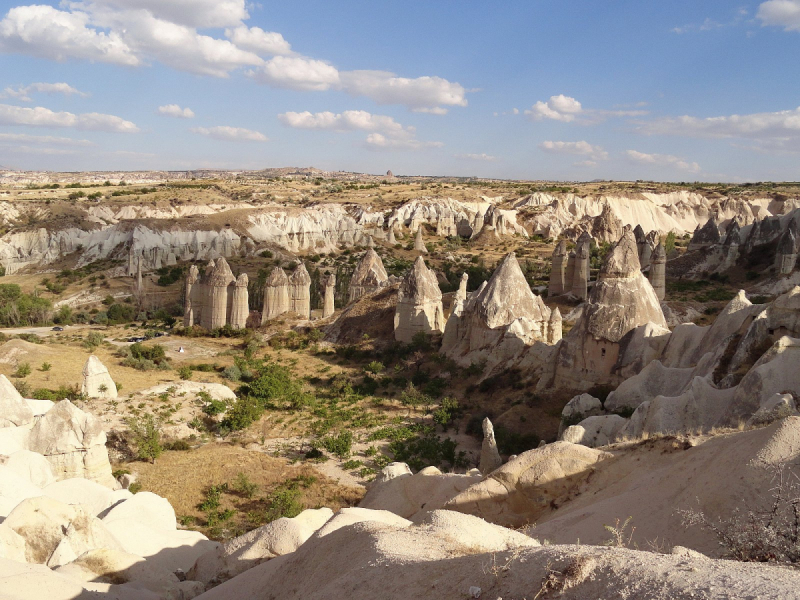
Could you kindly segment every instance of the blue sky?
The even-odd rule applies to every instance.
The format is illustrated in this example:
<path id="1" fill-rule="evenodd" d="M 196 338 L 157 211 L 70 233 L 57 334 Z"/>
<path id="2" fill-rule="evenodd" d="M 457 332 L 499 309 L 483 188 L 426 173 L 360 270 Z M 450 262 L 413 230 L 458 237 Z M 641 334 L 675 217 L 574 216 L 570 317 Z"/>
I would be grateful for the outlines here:
<path id="1" fill-rule="evenodd" d="M 558 180 L 631 179 L 735 181 L 800 180 L 800 0 L 642 2 L 508 0 L 500 3 L 470 1 L 296 2 L 250 4 L 242 0 L 92 0 L 29 4 L 0 1 L 0 165 L 13 168 L 59 170 L 245 168 L 294 165 L 377 173 L 452 175 Z"/>

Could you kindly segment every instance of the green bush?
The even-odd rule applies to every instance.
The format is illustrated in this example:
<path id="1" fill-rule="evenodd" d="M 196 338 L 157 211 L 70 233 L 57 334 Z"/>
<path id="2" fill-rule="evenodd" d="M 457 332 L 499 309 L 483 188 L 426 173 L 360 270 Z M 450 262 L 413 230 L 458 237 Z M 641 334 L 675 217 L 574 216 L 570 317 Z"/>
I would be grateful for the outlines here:
<path id="1" fill-rule="evenodd" d="M 161 422 L 149 413 L 138 417 L 129 417 L 124 420 L 131 433 L 132 440 L 136 448 L 137 456 L 140 460 L 148 460 L 152 463 L 161 455 L 163 448 L 161 444 Z"/>
<path id="2" fill-rule="evenodd" d="M 191 367 L 188 365 L 182 365 L 178 370 L 178 374 L 181 380 L 191 380 L 193 372 Z"/>
<path id="3" fill-rule="evenodd" d="M 32 370 L 29 362 L 23 362 L 25 363 L 20 363 L 14 373 L 14 377 L 21 378 L 27 377 L 31 372 Z"/>
<path id="4" fill-rule="evenodd" d="M 343 431 L 336 435 L 330 435 L 322 438 L 318 441 L 324 449 L 342 459 L 349 458 L 352 450 L 353 436 L 352 432 L 348 431 Z"/>

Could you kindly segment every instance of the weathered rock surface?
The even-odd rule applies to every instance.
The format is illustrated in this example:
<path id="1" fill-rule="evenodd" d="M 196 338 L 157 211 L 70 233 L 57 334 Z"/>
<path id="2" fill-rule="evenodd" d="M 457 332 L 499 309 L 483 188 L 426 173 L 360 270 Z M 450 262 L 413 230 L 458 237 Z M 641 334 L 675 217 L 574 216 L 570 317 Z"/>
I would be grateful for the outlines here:
<path id="1" fill-rule="evenodd" d="M 359 262 L 351 278 L 348 290 L 348 301 L 352 302 L 366 294 L 371 294 L 388 284 L 388 275 L 380 257 L 374 249 L 369 248 Z"/>
<path id="2" fill-rule="evenodd" d="M 12 427 L 16 427 L 28 424 L 33 422 L 34 416 L 32 411 L 28 405 L 10 381 L 4 375 L 0 375 L 0 428 Z"/>
<path id="3" fill-rule="evenodd" d="M 399 290 L 394 325 L 394 334 L 397 341 L 408 343 L 412 341 L 414 335 L 421 332 L 427 334 L 444 332 L 445 323 L 442 302 L 442 295 L 434 272 L 428 269 L 421 255 L 416 260 L 411 270 L 402 281 Z"/>
<path id="4" fill-rule="evenodd" d="M 285 272 L 282 268 L 275 266 L 265 282 L 262 316 L 262 325 L 290 310 L 289 293 L 289 279 Z"/>
<path id="5" fill-rule="evenodd" d="M 87 360 L 83 368 L 82 375 L 83 378 L 81 392 L 90 398 L 101 398 L 112 399 L 117 398 L 117 387 L 108 370 L 95 355 L 91 355 Z"/>
<path id="6" fill-rule="evenodd" d="M 481 474 L 485 476 L 489 474 L 502 465 L 502 460 L 500 456 L 496 441 L 492 424 L 487 416 L 482 422 L 483 436 L 479 467 Z"/>

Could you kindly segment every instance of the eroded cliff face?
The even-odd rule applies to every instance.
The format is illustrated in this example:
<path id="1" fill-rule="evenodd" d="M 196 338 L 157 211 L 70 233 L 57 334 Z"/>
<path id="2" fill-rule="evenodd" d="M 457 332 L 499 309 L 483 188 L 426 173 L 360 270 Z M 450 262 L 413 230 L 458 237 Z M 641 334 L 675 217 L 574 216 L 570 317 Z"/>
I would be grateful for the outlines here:
<path id="1" fill-rule="evenodd" d="M 727 226 L 734 218 L 742 225 L 748 225 L 767 216 L 785 214 L 800 206 L 800 198 L 777 200 L 771 198 L 718 196 L 713 198 L 684 190 L 670 193 L 647 193 L 620 195 L 581 196 L 572 194 L 555 195 L 544 193 L 535 193 L 520 199 L 512 205 L 523 212 L 522 217 L 530 233 L 554 238 L 564 234 L 575 239 L 584 231 L 590 231 L 596 239 L 604 239 L 602 232 L 596 231 L 595 219 L 605 212 L 604 221 L 615 222 L 617 218 L 622 225 L 641 226 L 644 231 L 656 231 L 662 235 L 672 231 L 682 234 L 694 231 L 698 226 L 702 227 L 711 218 L 722 226 Z"/>

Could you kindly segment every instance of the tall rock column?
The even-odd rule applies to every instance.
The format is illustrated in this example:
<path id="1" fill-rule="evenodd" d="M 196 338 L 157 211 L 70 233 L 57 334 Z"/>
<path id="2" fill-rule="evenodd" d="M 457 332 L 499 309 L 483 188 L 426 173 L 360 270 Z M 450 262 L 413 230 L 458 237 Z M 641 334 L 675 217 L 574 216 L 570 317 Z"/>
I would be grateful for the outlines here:
<path id="1" fill-rule="evenodd" d="M 791 273 L 794 269 L 797 262 L 797 241 L 791 225 L 786 229 L 779 241 L 776 254 L 775 265 L 777 272 L 782 275 Z"/>
<path id="2" fill-rule="evenodd" d="M 272 271 L 265 283 L 262 316 L 262 325 L 268 321 L 281 315 L 289 310 L 289 279 L 283 269 L 276 266 Z"/>
<path id="3" fill-rule="evenodd" d="M 203 327 L 210 330 L 222 327 L 227 323 L 228 313 L 228 286 L 236 280 L 224 256 L 208 264 L 211 268 L 207 271 L 205 284 L 207 295 L 207 302 L 203 309 L 202 320 Z"/>
<path id="4" fill-rule="evenodd" d="M 249 314 L 249 296 L 248 289 L 249 279 L 246 273 L 241 273 L 231 288 L 231 304 L 230 317 L 229 321 L 232 328 L 237 329 L 241 329 L 245 328 Z"/>
<path id="5" fill-rule="evenodd" d="M 575 258 L 571 291 L 573 295 L 582 300 L 586 299 L 588 295 L 589 263 L 590 253 L 590 247 L 589 242 L 585 241 L 580 243 L 575 254 Z"/>
<path id="6" fill-rule="evenodd" d="M 420 256 L 416 260 L 411 270 L 404 279 L 399 289 L 397 306 L 394 319 L 395 339 L 401 342 L 410 343 L 417 332 L 431 333 L 435 332 L 443 333 L 445 324 L 442 303 L 442 295 L 434 272 L 425 265 L 424 259 Z"/>
<path id="7" fill-rule="evenodd" d="M 429 252 L 428 251 L 424 243 L 422 233 L 422 227 L 420 226 L 417 230 L 415 241 L 415 245 L 414 247 L 415 251 L 425 254 Z"/>
<path id="8" fill-rule="evenodd" d="M 310 290 L 311 278 L 304 264 L 301 262 L 289 278 L 289 295 L 290 311 L 306 319 L 310 319 Z"/>
<path id="9" fill-rule="evenodd" d="M 563 321 L 562 316 L 558 307 L 555 307 L 551 312 L 550 317 L 548 322 L 546 342 L 551 345 L 554 345 L 562 339 L 563 331 Z"/>
<path id="10" fill-rule="evenodd" d="M 199 294 L 195 287 L 198 283 L 199 273 L 197 266 L 191 265 L 185 281 L 184 318 L 184 327 L 192 327 L 195 323 L 196 318 L 199 322 L 200 314 L 200 308 L 197 304 Z"/>
<path id="11" fill-rule="evenodd" d="M 91 355 L 88 359 L 83 368 L 82 374 L 83 378 L 81 392 L 89 398 L 96 398 L 113 399 L 118 397 L 117 388 L 107 369 L 96 356 Z"/>
<path id="12" fill-rule="evenodd" d="M 467 272 L 463 272 L 460 282 L 459 287 L 454 297 L 451 313 L 459 316 L 462 314 L 468 293 L 467 290 L 468 279 L 469 277 Z"/>
<path id="13" fill-rule="evenodd" d="M 334 273 L 330 273 L 325 280 L 325 285 L 323 309 L 323 318 L 326 318 L 334 314 L 335 310 L 335 300 L 334 300 L 336 281 L 336 277 Z"/>
<path id="14" fill-rule="evenodd" d="M 370 247 L 359 262 L 354 271 L 349 284 L 348 293 L 348 301 L 352 302 L 364 295 L 370 294 L 387 285 L 388 281 L 388 275 L 380 257 L 374 249 Z"/>
<path id="15" fill-rule="evenodd" d="M 482 426 L 484 437 L 482 444 L 479 466 L 479 470 L 483 476 L 487 476 L 492 472 L 502 466 L 502 460 L 497 445 L 494 432 L 493 425 L 488 417 L 485 417 L 482 422 Z"/>
<path id="16" fill-rule="evenodd" d="M 563 294 L 565 291 L 565 284 L 567 253 L 567 241 L 562 239 L 553 251 L 552 258 L 552 263 L 548 293 L 551 297 Z"/>
<path id="17" fill-rule="evenodd" d="M 654 291 L 659 301 L 663 301 L 665 297 L 665 292 L 666 252 L 663 244 L 659 243 L 652 255 L 649 274 L 649 278 Z"/>

